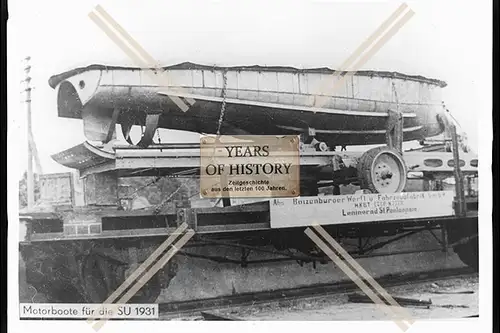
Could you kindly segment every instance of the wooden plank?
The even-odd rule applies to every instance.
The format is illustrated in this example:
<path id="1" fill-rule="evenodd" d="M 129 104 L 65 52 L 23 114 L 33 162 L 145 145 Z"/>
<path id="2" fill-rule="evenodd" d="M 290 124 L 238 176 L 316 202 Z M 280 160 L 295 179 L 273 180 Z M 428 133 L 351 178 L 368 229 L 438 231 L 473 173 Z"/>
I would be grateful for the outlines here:
<path id="1" fill-rule="evenodd" d="M 266 230 L 270 229 L 270 225 L 269 221 L 264 223 L 250 223 L 244 224 L 222 225 L 198 226 L 196 231 L 200 234 L 207 233 L 215 233 L 232 232 L 239 231 L 237 232 L 249 231 Z"/>
<path id="2" fill-rule="evenodd" d="M 148 229 L 114 230 L 104 231 L 100 234 L 68 236 L 61 233 L 33 234 L 30 240 L 32 242 L 50 241 L 71 240 L 113 239 L 124 238 L 136 238 L 143 237 L 164 236 L 166 237 L 174 232 L 177 228 L 150 228 Z M 250 223 L 246 224 L 226 225 L 199 226 L 196 231 L 197 234 L 207 234 L 232 232 L 261 231 L 270 230 L 270 223 Z M 450 215 L 450 217 L 418 219 L 412 219 L 396 221 L 378 221 L 377 224 L 387 223 L 385 222 L 406 224 L 411 225 L 417 223 L 441 222 L 460 223 L 459 218 Z M 478 211 L 468 211 L 465 219 L 478 219 Z M 24 245 L 30 242 L 23 242 Z"/>
<path id="3" fill-rule="evenodd" d="M 196 209 L 197 214 L 210 214 L 215 213 L 213 214 L 222 213 L 226 214 L 229 213 L 235 213 L 258 212 L 264 212 L 269 211 L 269 201 L 259 202 L 244 205 L 240 205 L 224 207 L 218 207 L 200 208 Z"/>
<path id="4" fill-rule="evenodd" d="M 202 311 L 201 313 L 205 321 L 241 321 L 244 319 L 242 319 L 224 314 L 224 315 L 214 312 Z"/>
<path id="5" fill-rule="evenodd" d="M 166 237 L 174 232 L 177 228 L 152 228 L 150 229 L 140 229 L 120 230 L 104 231 L 100 234 L 84 235 L 65 235 L 62 233 L 33 234 L 31 238 L 31 242 L 50 241 L 75 240 L 109 239 L 126 238 L 148 237 L 157 236 L 164 236 Z"/>
<path id="6" fill-rule="evenodd" d="M 19 219 L 23 221 L 39 220 L 48 219 L 59 219 L 60 217 L 59 215 L 54 212 L 24 212 L 19 214 Z"/>

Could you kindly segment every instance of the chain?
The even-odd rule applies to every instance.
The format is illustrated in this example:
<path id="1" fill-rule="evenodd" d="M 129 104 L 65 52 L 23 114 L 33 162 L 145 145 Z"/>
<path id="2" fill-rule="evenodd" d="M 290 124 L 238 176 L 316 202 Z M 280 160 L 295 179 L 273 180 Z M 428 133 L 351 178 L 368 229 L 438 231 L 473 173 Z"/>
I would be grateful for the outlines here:
<path id="1" fill-rule="evenodd" d="M 155 215 L 159 214 L 164 206 L 168 203 L 170 199 L 174 197 L 174 195 L 178 193 L 185 185 L 184 183 L 181 183 L 181 185 L 165 199 L 159 204 L 155 206 L 154 211 L 153 211 Z"/>
<path id="2" fill-rule="evenodd" d="M 222 76 L 223 74 L 223 78 L 222 97 L 222 103 L 218 125 L 217 132 L 217 136 L 220 136 L 220 131 L 221 127 L 224 117 L 226 105 L 227 84 L 227 71 L 223 71 Z"/>
<path id="3" fill-rule="evenodd" d="M 171 193 L 168 197 L 158 204 L 154 206 L 154 208 L 153 213 L 156 215 L 160 213 L 162 209 L 169 201 L 176 194 L 186 185 L 182 182 L 175 191 Z M 168 178 L 168 176 L 157 176 L 154 180 L 150 182 L 145 185 L 140 187 L 133 192 L 129 195 L 123 198 L 121 198 L 117 201 L 119 202 L 122 200 L 129 200 L 136 196 L 137 193 L 145 188 L 155 184 L 161 179 L 164 178 Z M 191 196 L 192 197 L 195 195 Z"/>
<path id="4" fill-rule="evenodd" d="M 154 180 L 136 189 L 135 191 L 128 195 L 124 197 L 119 199 L 120 200 L 128 200 L 133 199 L 138 192 L 156 183 L 165 176 L 156 176 Z"/>

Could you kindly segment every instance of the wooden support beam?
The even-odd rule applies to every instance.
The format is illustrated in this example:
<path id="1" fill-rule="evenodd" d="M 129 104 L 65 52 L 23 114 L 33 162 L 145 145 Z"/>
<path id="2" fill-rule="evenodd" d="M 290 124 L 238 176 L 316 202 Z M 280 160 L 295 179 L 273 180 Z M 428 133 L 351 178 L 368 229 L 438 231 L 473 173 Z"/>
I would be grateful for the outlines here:
<path id="1" fill-rule="evenodd" d="M 463 175 L 461 171 L 459 151 L 458 138 L 455 125 L 451 125 L 450 129 L 452 140 L 452 149 L 454 165 L 453 167 L 455 182 L 455 209 L 456 215 L 462 217 L 466 216 L 466 206 L 465 199 L 464 186 Z"/>
<path id="2" fill-rule="evenodd" d="M 387 122 L 386 133 L 386 140 L 388 147 L 395 149 L 401 154 L 404 152 L 402 147 L 403 143 L 403 117 L 402 112 L 389 110 L 389 114 Z"/>

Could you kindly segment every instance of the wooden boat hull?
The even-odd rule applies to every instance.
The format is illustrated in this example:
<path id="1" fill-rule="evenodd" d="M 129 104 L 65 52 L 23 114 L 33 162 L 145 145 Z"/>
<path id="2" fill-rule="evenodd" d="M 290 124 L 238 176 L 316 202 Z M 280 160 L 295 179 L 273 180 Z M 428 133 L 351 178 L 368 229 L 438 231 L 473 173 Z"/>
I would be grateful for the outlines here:
<path id="1" fill-rule="evenodd" d="M 388 72 L 358 72 L 353 75 L 339 76 L 334 71 L 327 69 L 300 70 L 286 67 L 246 67 L 218 68 L 192 64 L 183 64 L 164 68 L 163 73 L 139 69 L 95 65 L 66 72 L 52 77 L 49 82 L 58 92 L 58 113 L 60 117 L 84 119 L 86 138 L 93 141 L 105 141 L 115 110 L 120 109 L 116 123 L 123 124 L 145 125 L 147 114 L 160 114 L 157 127 L 213 134 L 218 130 L 224 90 L 226 107 L 220 130 L 221 134 L 288 134 L 301 133 L 312 127 L 315 131 L 317 139 L 332 145 L 354 145 L 377 144 L 385 142 L 385 132 L 388 110 L 401 111 L 404 117 L 404 140 L 419 140 L 443 133 L 443 126 L 438 117 L 442 112 L 441 90 L 446 84 L 442 81 Z M 188 110 L 179 108 L 178 97 Z"/>

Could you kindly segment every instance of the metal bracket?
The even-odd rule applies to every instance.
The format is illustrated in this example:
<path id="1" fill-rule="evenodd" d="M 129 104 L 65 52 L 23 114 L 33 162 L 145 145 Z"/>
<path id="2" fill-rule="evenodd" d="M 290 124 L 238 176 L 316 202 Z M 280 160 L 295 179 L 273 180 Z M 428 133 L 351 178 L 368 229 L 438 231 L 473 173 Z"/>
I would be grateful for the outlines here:
<path id="1" fill-rule="evenodd" d="M 222 199 L 223 207 L 227 207 L 231 206 L 231 200 L 228 191 L 222 191 L 222 195 L 223 195 Z M 222 174 L 220 177 L 220 185 L 222 189 L 228 187 L 228 181 L 227 176 L 226 174 Z"/>
<path id="2" fill-rule="evenodd" d="M 183 223 L 188 222 L 187 213 L 188 213 L 187 209 L 178 209 L 177 212 L 176 217 L 177 227 L 178 227 L 183 224 Z"/>
<path id="3" fill-rule="evenodd" d="M 316 130 L 314 128 L 308 127 L 306 128 L 308 129 L 304 129 L 303 133 L 301 135 L 301 141 L 305 144 L 312 144 L 315 139 L 316 134 Z"/>
<path id="4" fill-rule="evenodd" d="M 147 148 L 152 143 L 154 135 L 158 127 L 159 119 L 160 119 L 161 111 L 156 113 L 146 114 L 145 128 L 144 132 L 140 140 L 136 145 L 142 148 Z M 130 133 L 131 129 L 134 124 L 134 120 L 129 117 L 125 117 L 122 121 L 121 126 L 123 135 L 126 140 L 129 144 L 134 145 L 130 137 Z M 115 115 L 113 113 L 113 118 Z"/>
<path id="5" fill-rule="evenodd" d="M 337 171 L 341 170 L 341 169 L 345 168 L 345 166 L 342 160 L 341 156 L 337 155 L 334 155 L 331 160 L 331 165 L 334 172 Z"/>
<path id="6" fill-rule="evenodd" d="M 107 143 L 111 141 L 115 132 L 116 126 L 117 121 L 120 114 L 120 109 L 117 108 L 113 110 L 112 118 L 109 126 L 107 135 L 103 143 Z"/>
<path id="7" fill-rule="evenodd" d="M 146 122 L 144 134 L 140 140 L 137 145 L 143 148 L 145 148 L 149 146 L 152 142 L 155 133 L 157 129 L 160 116 L 160 114 L 148 114 L 146 117 Z"/>
<path id="8" fill-rule="evenodd" d="M 249 255 L 251 251 L 250 249 L 241 248 L 241 267 L 246 268 L 244 267 L 248 267 L 248 260 L 247 260 Z"/>
<path id="9" fill-rule="evenodd" d="M 196 231 L 197 229 L 197 216 L 195 210 L 194 210 L 190 208 L 178 208 L 177 211 L 175 225 L 176 223 L 176 227 L 178 227 L 185 223 L 192 229 Z M 166 217 L 165 216 L 166 226 L 169 227 L 174 227 L 174 225 L 169 225 Z"/>

